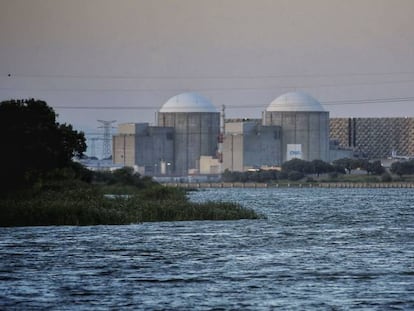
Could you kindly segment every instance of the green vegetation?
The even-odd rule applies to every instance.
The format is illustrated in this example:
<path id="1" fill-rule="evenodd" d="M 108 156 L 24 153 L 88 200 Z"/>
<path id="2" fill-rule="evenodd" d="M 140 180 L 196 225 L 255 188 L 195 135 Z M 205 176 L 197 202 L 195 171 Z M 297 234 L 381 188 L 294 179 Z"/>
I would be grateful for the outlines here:
<path id="1" fill-rule="evenodd" d="M 126 168 L 112 172 L 93 172 L 72 161 L 72 157 L 76 155 L 81 156 L 86 148 L 84 135 L 73 130 L 71 126 L 57 123 L 54 111 L 44 101 L 30 100 L 17 101 L 13 100 L 0 103 L 0 138 L 2 142 L 1 162 L 6 164 L 2 171 L 2 186 L 0 190 L 0 226 L 76 225 L 125 224 L 153 221 L 215 220 L 256 219 L 260 217 L 254 211 L 233 203 L 216 202 L 198 203 L 189 202 L 183 189 L 163 187 L 149 178 L 141 176 Z"/>
<path id="2" fill-rule="evenodd" d="M 2 185 L 0 192 L 7 192 L 29 187 L 45 174 L 55 169 L 70 166 L 74 155 L 80 155 L 86 150 L 85 135 L 81 132 L 74 131 L 71 125 L 56 123 L 56 115 L 52 108 L 43 101 L 31 99 L 28 100 L 17 100 L 4 101 L 0 103 L 0 139 L 2 146 L 2 152 L 0 152 L 0 163 L 2 163 Z"/>
<path id="3" fill-rule="evenodd" d="M 307 161 L 299 159 L 293 159 L 282 164 L 281 170 L 259 170 L 250 172 L 231 172 L 227 170 L 222 174 L 222 182 L 251 182 L 284 183 L 294 184 L 299 183 L 328 182 L 388 182 L 394 179 L 382 166 L 380 161 L 370 161 L 363 159 L 353 159 L 345 158 L 334 161 L 332 164 L 319 160 Z M 358 170 L 365 171 L 367 174 L 351 174 L 351 170 Z M 414 161 L 413 163 L 413 174 L 414 172 Z"/>
<path id="4" fill-rule="evenodd" d="M 54 172 L 54 179 L 43 180 L 27 190 L 22 190 L 7 195 L 3 194 L 0 198 L 0 226 L 73 225 L 124 224 L 157 221 L 217 220 L 256 219 L 261 218 L 254 211 L 233 203 L 217 202 L 195 203 L 189 201 L 183 189 L 162 186 L 145 177 L 141 177 L 128 169 L 123 169 L 110 173 L 91 173 L 92 183 L 66 176 L 83 175 L 78 172 L 67 173 L 71 170 L 64 168 L 64 172 Z M 124 177 L 129 178 L 127 183 Z"/>
<path id="5" fill-rule="evenodd" d="M 366 174 L 376 175 L 380 175 L 384 173 L 385 171 L 381 164 L 381 161 L 377 160 L 372 162 L 365 159 L 357 159 L 343 158 L 345 159 L 340 159 L 333 162 L 333 166 L 341 168 L 350 174 L 353 169 L 359 169 L 364 170 L 368 173 Z"/>
<path id="6" fill-rule="evenodd" d="M 410 175 L 414 174 L 414 160 L 410 160 L 408 161 L 396 162 L 391 165 L 391 169 L 390 169 L 392 173 L 397 174 L 401 179 L 403 176 L 404 175 Z"/>

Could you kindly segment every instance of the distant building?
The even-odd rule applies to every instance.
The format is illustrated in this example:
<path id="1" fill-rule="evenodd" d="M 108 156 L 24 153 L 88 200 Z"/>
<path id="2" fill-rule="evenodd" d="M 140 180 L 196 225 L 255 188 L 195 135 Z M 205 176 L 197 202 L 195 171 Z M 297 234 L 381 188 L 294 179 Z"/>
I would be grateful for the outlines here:
<path id="1" fill-rule="evenodd" d="M 185 175 L 193 173 L 195 174 L 199 173 L 200 166 L 199 162 L 201 156 L 216 156 L 218 151 L 218 139 L 220 128 L 220 114 L 215 107 L 209 100 L 198 94 L 194 93 L 183 93 L 169 99 L 161 108 L 158 113 L 158 126 L 174 128 L 174 138 L 173 143 L 174 147 L 173 170 L 176 174 Z"/>
<path id="2" fill-rule="evenodd" d="M 225 125 L 225 133 L 223 147 L 223 169 L 227 169 L 231 171 L 245 171 L 252 168 L 259 168 L 265 166 L 278 166 L 282 164 L 281 149 L 281 126 L 265 126 L 261 124 L 261 120 L 228 120 Z"/>
<path id="3" fill-rule="evenodd" d="M 280 96 L 270 103 L 263 114 L 263 125 L 267 126 L 272 125 L 281 127 L 281 151 L 280 149 L 282 162 L 297 158 L 309 161 L 317 159 L 328 161 L 330 160 L 329 149 L 329 114 L 316 99 L 303 92 L 291 92 Z"/>
<path id="4" fill-rule="evenodd" d="M 140 173 L 150 175 L 158 175 L 164 171 L 166 173 L 168 168 L 174 160 L 174 129 L 169 127 L 163 127 L 151 126 L 147 123 L 127 123 L 125 124 L 120 124 L 118 128 L 118 134 L 113 136 L 113 159 L 114 163 L 132 167 L 137 166 Z"/>
<path id="5" fill-rule="evenodd" d="M 325 161 L 331 161 L 341 157 L 351 156 L 351 149 L 344 150 L 339 144 L 330 144 L 329 135 L 329 114 L 316 99 L 302 92 L 290 92 L 277 98 L 264 110 L 262 119 L 250 120 L 225 120 L 209 100 L 196 93 L 183 93 L 169 99 L 160 109 L 157 115 L 157 126 L 151 126 L 147 123 L 128 123 L 119 125 L 118 134 L 113 137 L 113 159 L 116 164 L 137 167 L 141 174 L 156 176 L 218 175 L 225 169 L 233 171 L 244 171 L 252 169 L 279 167 L 283 162 L 296 158 L 310 161 L 318 159 Z"/>
<path id="6" fill-rule="evenodd" d="M 132 123 L 119 125 L 118 134 L 113 137 L 113 147 L 114 163 L 130 166 L 136 165 L 141 173 L 148 175 L 177 175 L 200 174 L 200 159 L 204 160 L 202 170 L 204 172 L 217 173 L 219 169 L 214 161 L 209 160 L 205 157 L 216 157 L 218 150 L 218 139 L 220 128 L 220 114 L 209 100 L 196 93 L 183 93 L 169 99 L 160 109 L 157 116 L 157 126 L 151 126 L 147 123 Z M 210 164 L 214 166 L 210 170 L 206 167 Z"/>
<path id="7" fill-rule="evenodd" d="M 373 159 L 378 159 L 390 157 L 393 153 L 402 156 L 414 156 L 414 118 L 332 118 L 330 121 L 330 137 L 338 142 L 339 146 L 345 148 L 352 148 L 356 155 Z"/>

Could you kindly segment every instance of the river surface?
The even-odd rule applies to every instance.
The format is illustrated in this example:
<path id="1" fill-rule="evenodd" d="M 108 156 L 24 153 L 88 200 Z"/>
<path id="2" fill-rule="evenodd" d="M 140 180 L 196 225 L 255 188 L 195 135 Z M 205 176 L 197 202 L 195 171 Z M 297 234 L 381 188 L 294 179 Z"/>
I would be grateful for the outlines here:
<path id="1" fill-rule="evenodd" d="M 193 201 L 217 200 L 236 201 L 267 216 L 265 220 L 175 222 L 165 223 L 149 223 L 121 226 L 0 228 L 0 310 L 414 310 L 414 189 L 207 189 L 189 193 Z"/>

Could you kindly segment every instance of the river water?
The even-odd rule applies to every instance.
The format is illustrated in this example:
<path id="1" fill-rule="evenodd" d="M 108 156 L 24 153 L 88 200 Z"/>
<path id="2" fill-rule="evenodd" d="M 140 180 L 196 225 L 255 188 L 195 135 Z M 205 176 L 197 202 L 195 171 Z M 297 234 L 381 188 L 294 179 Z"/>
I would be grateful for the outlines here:
<path id="1" fill-rule="evenodd" d="M 193 201 L 218 200 L 237 201 L 267 216 L 265 220 L 175 222 L 165 223 L 149 223 L 121 226 L 0 228 L 0 310 L 275 310 L 414 310 L 414 190 L 408 189 L 208 189 L 189 193 Z"/>

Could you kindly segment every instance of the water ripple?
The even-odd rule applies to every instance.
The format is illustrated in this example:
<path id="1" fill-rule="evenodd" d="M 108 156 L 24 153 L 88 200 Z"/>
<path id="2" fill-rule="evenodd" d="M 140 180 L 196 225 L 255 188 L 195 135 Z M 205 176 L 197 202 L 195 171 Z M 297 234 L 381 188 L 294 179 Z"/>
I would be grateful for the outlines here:
<path id="1" fill-rule="evenodd" d="M 191 193 L 190 200 L 201 201 L 212 199 L 237 201 L 268 216 L 266 220 L 176 222 L 172 223 L 148 223 L 124 226 L 0 228 L 0 310 L 106 310 L 111 309 L 134 310 L 269 310 L 275 309 L 292 310 L 414 310 L 414 202 L 411 189 L 210 189 Z"/>

